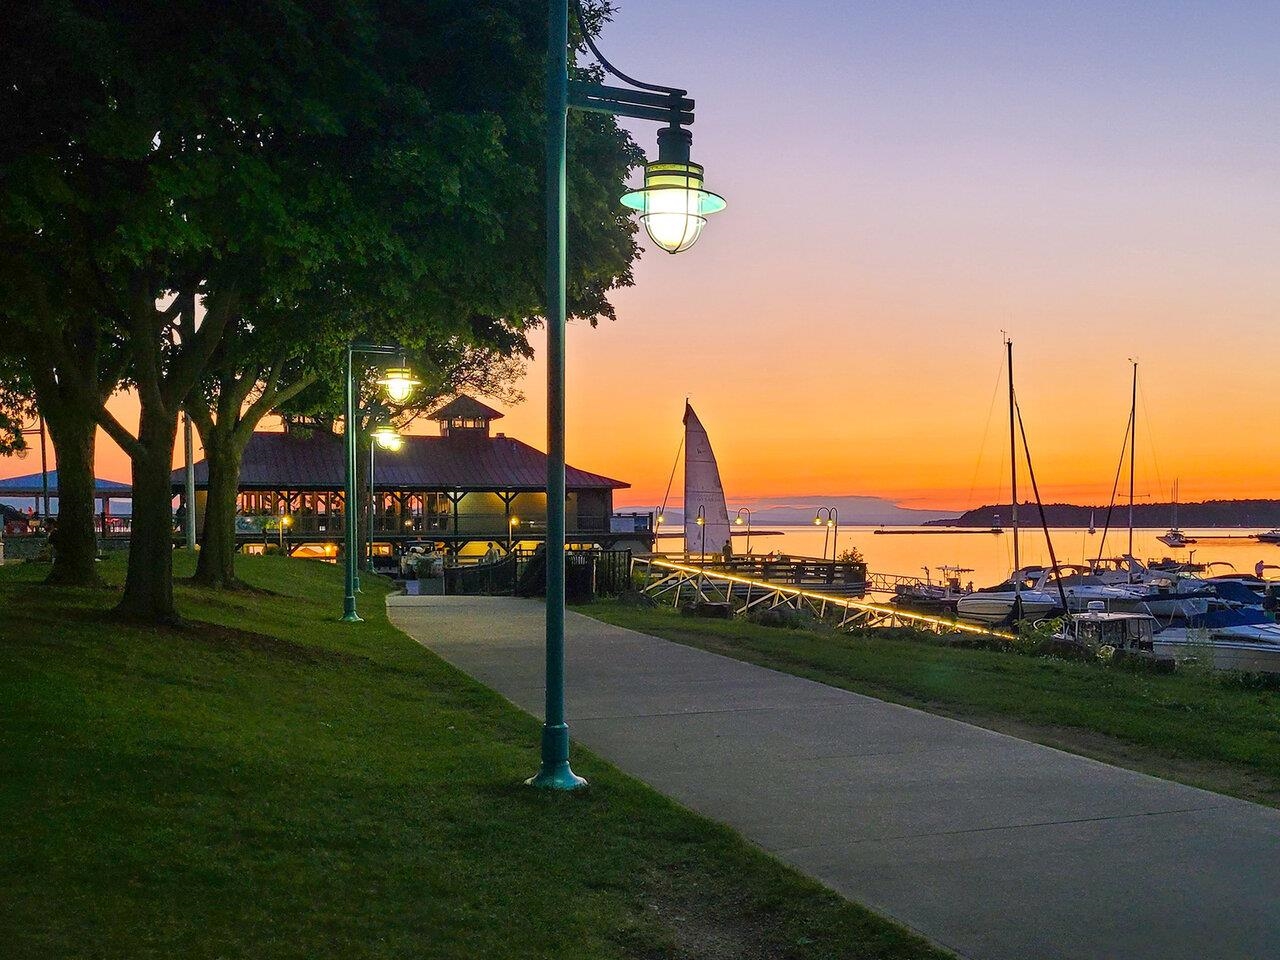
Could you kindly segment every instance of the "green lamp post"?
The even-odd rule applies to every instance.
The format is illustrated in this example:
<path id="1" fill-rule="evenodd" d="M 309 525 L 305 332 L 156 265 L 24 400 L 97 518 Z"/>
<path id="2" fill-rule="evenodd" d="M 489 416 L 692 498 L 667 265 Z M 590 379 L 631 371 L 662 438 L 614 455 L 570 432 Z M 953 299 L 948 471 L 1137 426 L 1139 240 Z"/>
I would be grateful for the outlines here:
<path id="1" fill-rule="evenodd" d="M 345 442 L 344 547 L 344 608 L 341 621 L 352 623 L 362 622 L 357 612 L 355 596 L 359 588 L 358 567 L 358 523 L 356 482 L 357 466 L 357 401 L 354 372 L 355 356 L 403 357 L 403 351 L 397 347 L 358 342 L 354 342 L 347 345 L 345 372 Z M 399 366 L 387 368 L 378 382 L 392 402 L 401 403 L 408 398 L 419 383 L 402 361 Z"/>
<path id="2" fill-rule="evenodd" d="M 564 693 L 565 553 L 565 343 L 567 111 L 570 107 L 666 124 L 658 133 L 659 157 L 646 165 L 644 187 L 621 198 L 623 204 L 638 211 L 651 241 L 671 254 L 687 250 L 696 242 L 709 215 L 723 209 L 726 201 L 703 187 L 703 168 L 689 159 L 694 104 L 683 90 L 639 82 L 616 69 L 600 52 L 586 28 L 579 0 L 550 0 L 547 57 L 547 251 L 548 475 L 547 479 L 545 709 L 539 772 L 527 782 L 535 786 L 572 791 L 586 783 L 571 770 Z M 569 8 L 572 2 L 584 41 L 604 70 L 630 86 L 620 87 L 569 80 Z"/>

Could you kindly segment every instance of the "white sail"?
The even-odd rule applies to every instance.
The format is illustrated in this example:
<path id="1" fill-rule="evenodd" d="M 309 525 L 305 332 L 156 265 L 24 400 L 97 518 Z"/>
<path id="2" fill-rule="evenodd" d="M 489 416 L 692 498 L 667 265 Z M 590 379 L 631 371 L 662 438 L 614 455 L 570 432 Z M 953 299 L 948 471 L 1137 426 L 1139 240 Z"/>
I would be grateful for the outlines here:
<path id="1" fill-rule="evenodd" d="M 715 456 L 705 429 L 690 405 L 686 403 L 684 418 L 685 432 L 685 479 L 683 508 L 685 532 L 685 550 L 687 554 L 719 553 L 730 540 L 731 532 L 724 492 Z M 700 514 L 703 522 L 698 524 Z"/>

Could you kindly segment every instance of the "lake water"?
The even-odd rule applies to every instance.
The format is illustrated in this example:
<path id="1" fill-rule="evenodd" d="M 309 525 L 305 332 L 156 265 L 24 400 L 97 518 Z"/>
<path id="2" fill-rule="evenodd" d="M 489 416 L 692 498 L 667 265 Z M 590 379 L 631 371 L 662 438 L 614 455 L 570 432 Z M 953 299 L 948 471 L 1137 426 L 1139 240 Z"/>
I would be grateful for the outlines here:
<path id="1" fill-rule="evenodd" d="M 923 576 L 926 565 L 936 579 L 941 565 L 969 567 L 975 572 L 963 574 L 963 581 L 973 580 L 976 586 L 991 586 L 1006 579 L 1012 568 L 1013 537 L 1010 530 L 1000 535 L 980 532 L 876 535 L 874 527 L 842 527 L 839 531 L 839 551 L 855 546 L 863 553 L 871 572 Z M 1251 539 L 1247 535 L 1264 531 L 1254 529 L 1184 530 L 1185 535 L 1199 540 L 1195 545 L 1179 550 L 1170 549 L 1156 539 L 1166 531 L 1162 528 L 1134 530 L 1134 555 L 1143 560 L 1171 557 L 1182 561 L 1193 555 L 1195 562 L 1227 562 L 1240 572 L 1252 572 L 1259 561 L 1280 565 L 1280 546 Z M 775 550 L 785 553 L 817 557 L 823 554 L 824 528 L 811 526 L 771 527 L 782 534 L 777 536 L 752 535 L 751 552 L 764 553 Z M 1090 536 L 1086 529 L 1057 528 L 1050 531 L 1059 563 L 1077 563 L 1097 556 L 1102 531 Z M 1050 563 L 1043 530 L 1023 528 L 1020 534 L 1021 563 L 1025 566 Z M 1104 556 L 1115 557 L 1127 552 L 1128 530 L 1112 529 L 1107 536 Z M 734 536 L 734 550 L 739 553 L 746 552 L 745 537 Z M 939 530 L 935 528 L 891 527 L 887 530 Z M 1280 569 L 1264 571 L 1267 578 L 1280 578 Z M 1232 572 L 1225 566 L 1212 569 L 1209 574 Z"/>

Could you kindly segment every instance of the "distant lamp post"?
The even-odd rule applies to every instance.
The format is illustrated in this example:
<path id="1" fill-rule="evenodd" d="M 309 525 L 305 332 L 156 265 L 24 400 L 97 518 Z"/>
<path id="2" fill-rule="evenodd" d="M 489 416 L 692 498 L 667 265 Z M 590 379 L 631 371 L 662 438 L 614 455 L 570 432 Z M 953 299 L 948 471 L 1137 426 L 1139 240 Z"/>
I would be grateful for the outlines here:
<path id="1" fill-rule="evenodd" d="M 357 424 L 358 408 L 354 372 L 355 356 L 404 357 L 400 347 L 354 342 L 347 345 L 345 372 L 345 445 L 346 451 L 344 498 L 344 608 L 341 621 L 352 623 L 361 622 L 356 609 L 355 596 L 359 586 L 358 539 L 356 475 L 357 465 Z M 389 399 L 401 404 L 419 383 L 401 360 L 401 365 L 387 369 L 378 381 Z"/>
<path id="2" fill-rule="evenodd" d="M 397 452 L 404 447 L 404 438 L 392 424 L 385 422 L 375 426 L 371 433 L 371 438 L 377 447 L 390 452 Z"/>
<path id="3" fill-rule="evenodd" d="M 838 509 L 833 506 L 830 507 L 819 507 L 814 519 L 814 525 L 823 525 L 825 512 L 825 526 L 823 560 L 827 558 L 828 536 L 831 542 L 831 557 L 833 564 L 837 557 L 838 531 Z"/>
<path id="4" fill-rule="evenodd" d="M 509 555 L 513 547 L 513 535 L 515 528 L 519 526 L 520 521 L 518 517 L 513 516 L 508 519 L 507 540 L 507 551 Z"/>
<path id="5" fill-rule="evenodd" d="M 738 509 L 736 516 L 734 521 L 735 525 L 741 526 L 745 523 L 743 517 L 745 513 L 746 538 L 746 552 L 750 554 L 751 522 L 751 509 L 744 507 Z"/>
<path id="6" fill-rule="evenodd" d="M 278 542 L 280 554 L 283 554 L 285 549 L 284 536 L 284 532 L 286 528 L 292 525 L 292 517 L 287 514 L 281 516 L 277 525 L 278 533 Z"/>
<path id="7" fill-rule="evenodd" d="M 527 782 L 538 787 L 571 790 L 586 784 L 569 766 L 569 738 L 564 699 L 565 545 L 565 397 L 567 116 L 571 108 L 667 124 L 659 134 L 659 159 L 646 167 L 645 187 L 624 196 L 623 205 L 639 210 L 649 236 L 659 247 L 674 254 L 687 249 L 697 240 L 709 214 L 724 208 L 723 199 L 703 189 L 703 168 L 690 161 L 691 133 L 686 129 L 693 121 L 693 104 L 684 90 L 638 82 L 613 66 L 599 51 L 587 27 L 579 0 L 551 0 L 548 4 L 546 188 L 547 240 L 546 283 L 548 451 L 547 464 L 545 711 L 539 772 Z M 625 88 L 569 79 L 569 9 L 572 2 L 583 40 L 604 70 L 629 86 Z"/>

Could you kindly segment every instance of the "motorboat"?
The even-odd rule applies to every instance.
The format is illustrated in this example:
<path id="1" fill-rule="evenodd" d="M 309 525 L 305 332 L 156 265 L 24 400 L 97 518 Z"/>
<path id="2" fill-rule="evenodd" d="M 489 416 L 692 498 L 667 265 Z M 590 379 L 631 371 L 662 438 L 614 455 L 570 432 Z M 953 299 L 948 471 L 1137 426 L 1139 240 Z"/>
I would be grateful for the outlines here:
<path id="1" fill-rule="evenodd" d="M 1165 621 L 1189 618 L 1206 612 L 1217 595 L 1206 582 L 1190 575 L 1151 570 L 1133 556 L 1126 556 L 1095 561 L 1091 566 L 1092 576 L 1105 585 L 1129 587 L 1135 595 L 1133 604 L 1112 605 L 1112 609 L 1125 609 L 1149 613 Z"/>
<path id="2" fill-rule="evenodd" d="M 956 604 L 957 617 L 966 621 L 992 625 L 1024 619 L 1036 619 L 1054 614 L 1062 610 L 1061 597 L 1038 588 L 1045 578 L 1043 568 L 1029 568 L 1015 572 L 1009 581 L 991 587 L 978 589 L 959 598 Z"/>
<path id="3" fill-rule="evenodd" d="M 1067 612 L 1079 612 L 1087 610 L 1093 602 L 1102 602 L 1107 610 L 1117 609 L 1121 610 L 1138 609 L 1144 592 L 1140 585 L 1107 584 L 1093 576 L 1089 567 L 1075 564 L 1060 564 L 1055 568 L 1028 568 L 1028 574 L 1040 573 L 1033 589 L 1056 597 L 1060 606 L 1065 601 Z"/>
<path id="4" fill-rule="evenodd" d="M 961 574 L 974 572 L 971 568 L 955 566 L 941 566 L 942 579 L 938 582 L 933 582 L 930 569 L 926 566 L 924 582 L 902 583 L 895 586 L 895 594 L 890 602 L 905 609 L 929 613 L 955 614 L 958 601 L 972 590 L 972 583 L 967 590 L 961 586 Z"/>
<path id="5" fill-rule="evenodd" d="M 1280 544 L 1280 526 L 1264 533 L 1257 534 L 1256 538 L 1261 542 Z"/>
<path id="6" fill-rule="evenodd" d="M 1105 653 L 1153 658 L 1157 656 L 1156 639 L 1159 623 L 1150 614 L 1106 611 L 1102 601 L 1093 601 L 1085 611 L 1070 614 L 1062 623 L 1053 636 L 1056 641 L 1080 647 L 1097 654 Z"/>
<path id="7" fill-rule="evenodd" d="M 1213 610 L 1183 626 L 1165 628 L 1156 635 L 1156 652 L 1182 661 L 1211 659 L 1213 668 L 1239 670 L 1251 672 L 1280 672 L 1280 625 L 1268 619 L 1259 608 Z"/>

